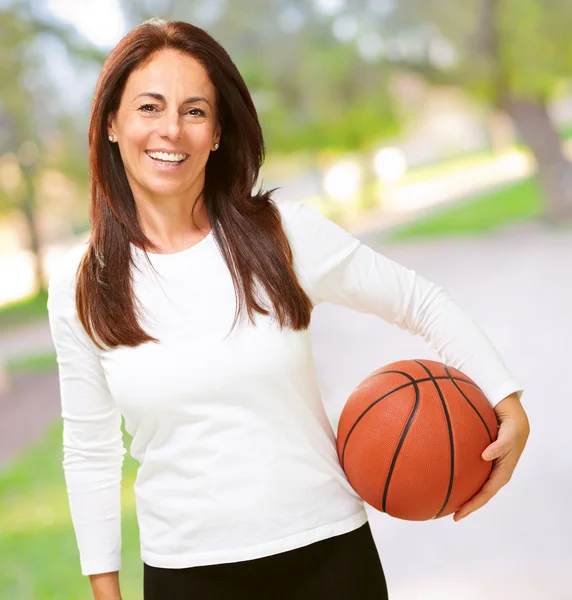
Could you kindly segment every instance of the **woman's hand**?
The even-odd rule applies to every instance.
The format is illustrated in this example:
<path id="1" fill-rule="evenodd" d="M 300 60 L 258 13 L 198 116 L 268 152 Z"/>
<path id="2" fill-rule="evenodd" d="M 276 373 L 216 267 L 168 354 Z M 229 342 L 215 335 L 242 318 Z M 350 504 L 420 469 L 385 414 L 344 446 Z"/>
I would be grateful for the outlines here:
<path id="1" fill-rule="evenodd" d="M 527 416 L 516 393 L 512 393 L 495 406 L 494 410 L 499 422 L 498 438 L 484 450 L 482 456 L 483 460 L 491 460 L 496 459 L 490 476 L 478 493 L 462 506 L 454 515 L 454 521 L 457 522 L 483 506 L 505 485 L 509 482 L 524 449 L 530 432 L 530 428 Z"/>

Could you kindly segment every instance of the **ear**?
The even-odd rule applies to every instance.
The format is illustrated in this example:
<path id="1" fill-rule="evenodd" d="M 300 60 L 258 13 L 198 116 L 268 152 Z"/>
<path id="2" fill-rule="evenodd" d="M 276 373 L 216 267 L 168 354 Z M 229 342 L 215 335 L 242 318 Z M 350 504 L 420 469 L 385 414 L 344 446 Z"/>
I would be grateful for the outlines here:
<path id="1" fill-rule="evenodd" d="M 115 128 L 115 116 L 110 114 L 107 119 L 107 136 L 112 135 L 116 138 L 117 138 Z"/>
<path id="2" fill-rule="evenodd" d="M 216 143 L 220 143 L 221 133 L 221 128 L 220 124 L 217 123 L 217 124 L 215 128 L 213 139 L 213 144 Z"/>

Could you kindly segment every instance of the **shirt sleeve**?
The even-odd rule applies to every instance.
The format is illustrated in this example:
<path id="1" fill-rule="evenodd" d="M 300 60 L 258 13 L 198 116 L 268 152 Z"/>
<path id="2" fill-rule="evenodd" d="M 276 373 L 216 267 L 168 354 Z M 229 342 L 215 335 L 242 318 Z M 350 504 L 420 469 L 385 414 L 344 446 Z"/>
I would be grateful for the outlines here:
<path id="1" fill-rule="evenodd" d="M 86 333 L 77 316 L 75 305 L 75 273 L 80 253 L 77 248 L 67 254 L 50 277 L 48 291 L 48 309 L 50 328 L 57 356 L 63 425 L 63 467 L 71 515 L 79 551 L 82 575 L 88 575 L 121 570 L 121 506 L 120 501 L 123 458 L 126 451 L 123 445 L 120 412 L 107 386 L 100 360 L 100 351 Z"/>
<path id="2" fill-rule="evenodd" d="M 316 304 L 326 301 L 351 308 L 356 311 L 376 315 L 413 335 L 420 335 L 437 354 L 441 362 L 461 370 L 479 385 L 493 406 L 515 391 L 520 399 L 523 390 L 509 371 L 489 339 L 470 314 L 465 310 L 441 287 L 423 278 L 414 271 L 395 262 L 364 244 L 347 231 L 305 204 L 282 203 L 280 207 L 284 229 L 292 246 L 296 265 L 306 281 L 310 298 Z"/>

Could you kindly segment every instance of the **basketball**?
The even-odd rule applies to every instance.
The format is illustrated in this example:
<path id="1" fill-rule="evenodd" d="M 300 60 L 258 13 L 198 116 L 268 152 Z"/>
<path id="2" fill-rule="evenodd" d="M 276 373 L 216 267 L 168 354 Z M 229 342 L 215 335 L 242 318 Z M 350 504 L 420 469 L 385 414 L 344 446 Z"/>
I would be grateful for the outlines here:
<path id="1" fill-rule="evenodd" d="M 419 521 L 441 518 L 453 513 L 477 493 L 490 476 L 493 462 L 482 459 L 481 455 L 485 448 L 497 439 L 498 423 L 492 406 L 478 385 L 461 371 L 437 361 L 421 359 L 394 362 L 373 372 L 360 383 L 347 400 L 340 417 L 337 434 L 337 448 L 339 460 L 348 480 L 358 495 L 372 507 L 399 519 Z"/>

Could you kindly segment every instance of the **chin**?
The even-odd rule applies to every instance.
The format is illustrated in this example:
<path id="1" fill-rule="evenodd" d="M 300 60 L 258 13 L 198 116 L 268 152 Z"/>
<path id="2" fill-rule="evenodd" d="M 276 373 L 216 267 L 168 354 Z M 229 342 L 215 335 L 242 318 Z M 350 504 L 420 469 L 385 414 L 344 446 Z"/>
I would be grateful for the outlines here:
<path id="1" fill-rule="evenodd" d="M 179 187 L 171 186 L 151 186 L 146 188 L 149 194 L 156 196 L 164 196 L 169 197 L 180 194 L 183 190 Z"/>
<path id="2" fill-rule="evenodd" d="M 148 180 L 143 183 L 144 188 L 153 193 L 163 193 L 168 194 L 181 192 L 186 187 L 185 182 L 177 180 L 176 178 L 169 179 L 160 177 Z"/>

